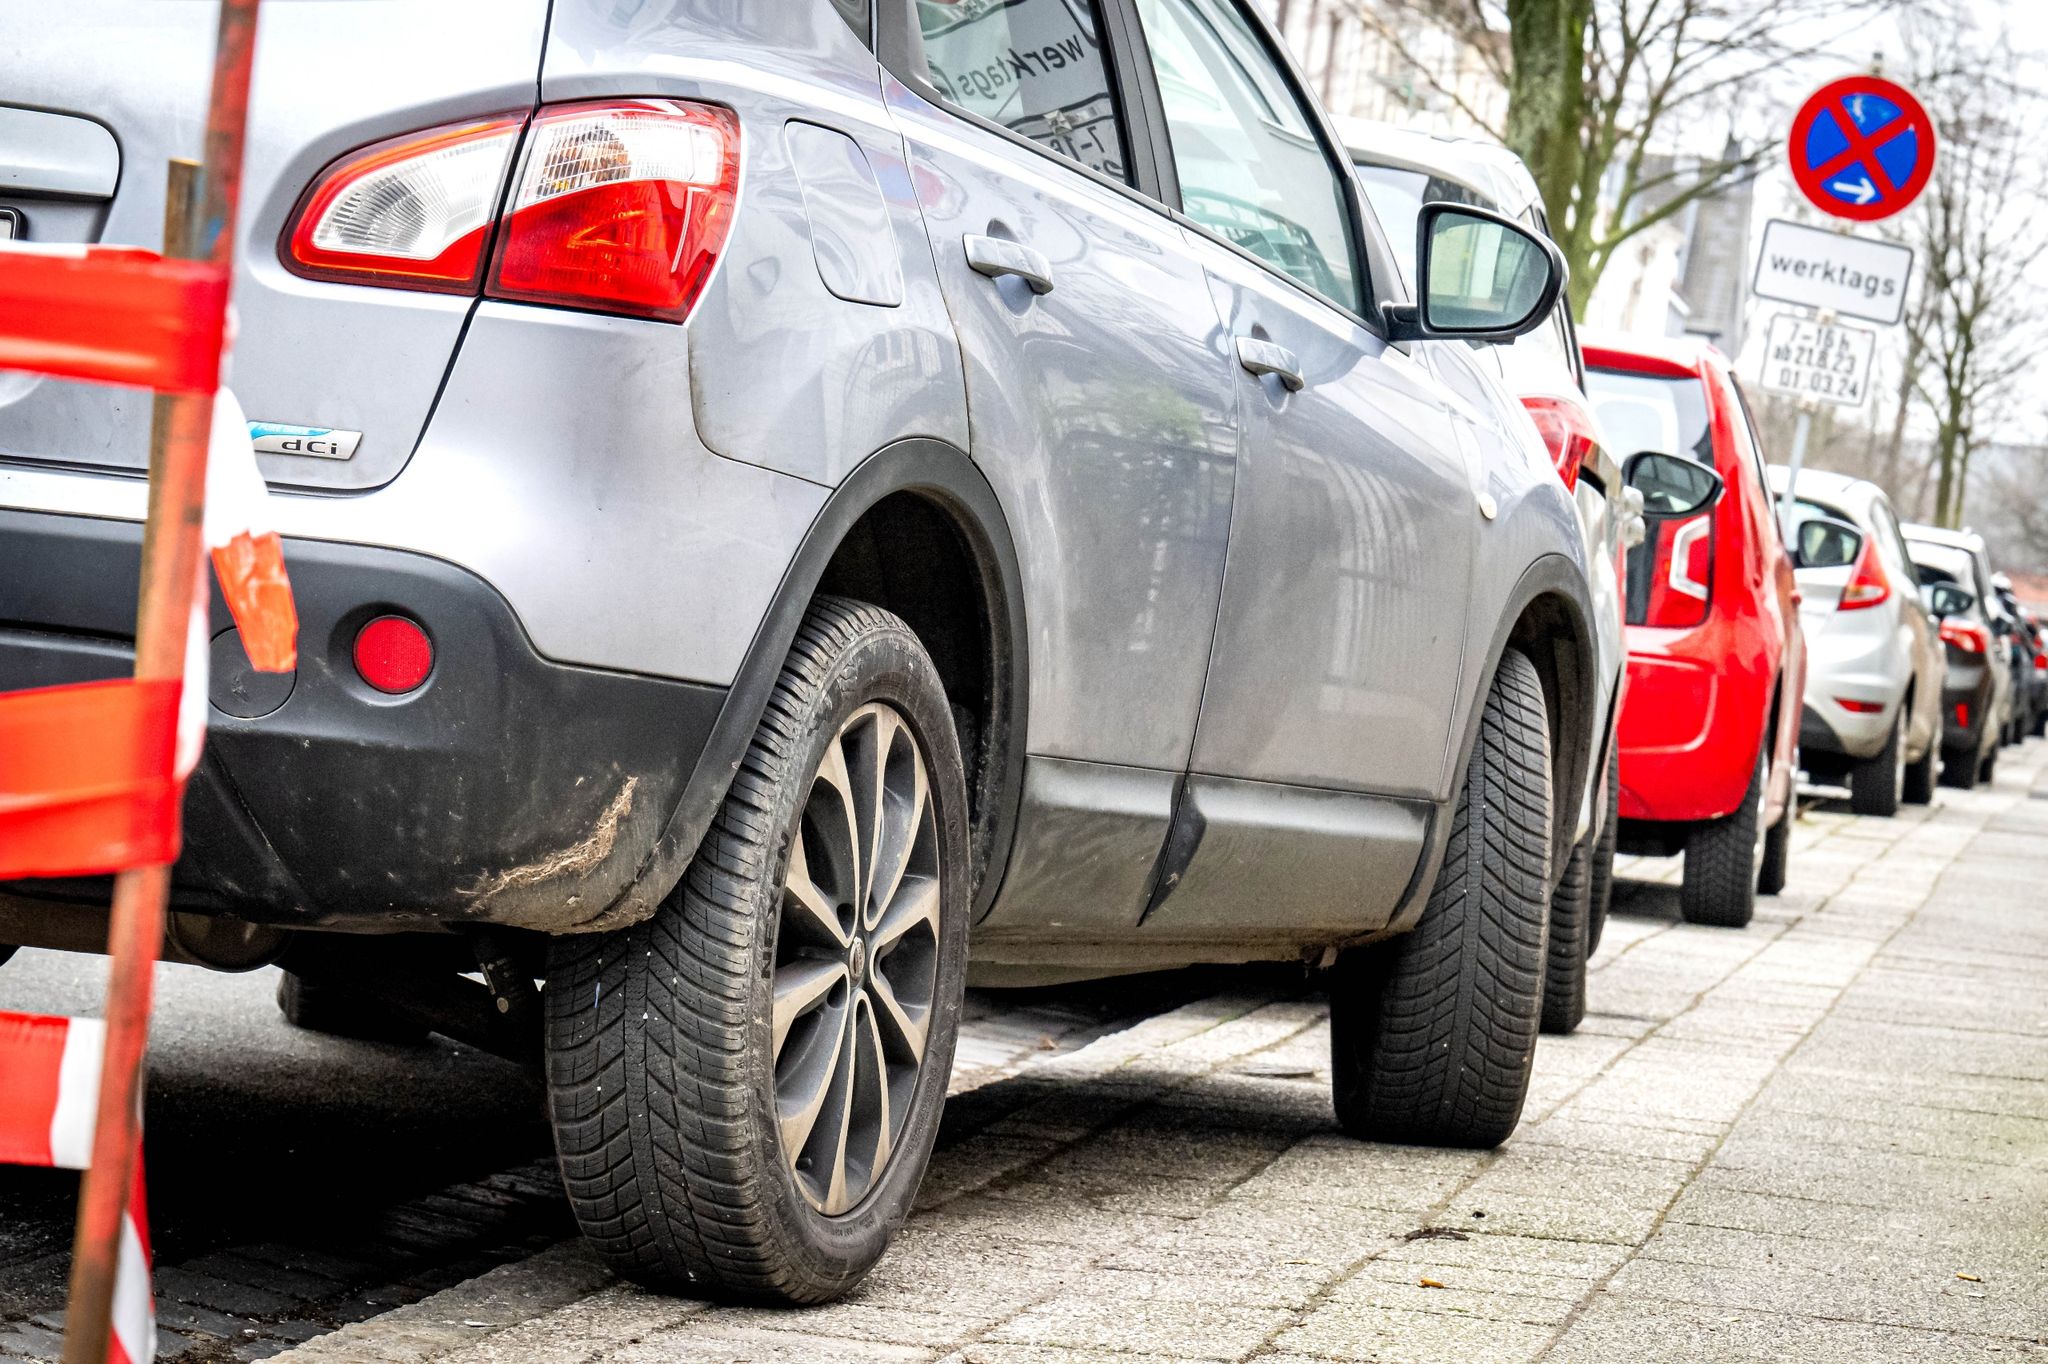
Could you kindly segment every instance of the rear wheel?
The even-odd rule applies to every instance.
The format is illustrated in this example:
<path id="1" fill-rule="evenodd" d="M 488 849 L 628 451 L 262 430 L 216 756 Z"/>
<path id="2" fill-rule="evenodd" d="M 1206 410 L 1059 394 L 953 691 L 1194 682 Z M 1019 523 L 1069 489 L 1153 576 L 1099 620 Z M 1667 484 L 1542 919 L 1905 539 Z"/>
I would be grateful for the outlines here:
<path id="1" fill-rule="evenodd" d="M 1790 839 L 1797 812 L 1796 795 L 1789 797 L 1786 807 L 1779 820 L 1766 831 L 1757 876 L 1757 890 L 1759 894 L 1776 896 L 1783 890 L 1788 876 Z"/>
<path id="2" fill-rule="evenodd" d="M 1852 811 L 1860 815 L 1890 817 L 1896 814 L 1904 793 L 1907 765 L 1905 761 L 1905 707 L 1901 704 L 1883 749 L 1870 759 L 1856 763 L 1849 772 Z"/>
<path id="3" fill-rule="evenodd" d="M 1540 678 L 1524 654 L 1505 653 L 1485 702 L 1479 733 L 1466 770 L 1445 856 L 1427 906 L 1415 930 L 1389 943 L 1343 952 L 1334 968 L 1331 989 L 1333 1086 L 1336 1114 L 1345 1131 L 1362 1139 L 1477 1148 L 1496 1146 L 1514 1130 L 1526 1095 L 1541 1015 L 1548 921 L 1552 799 L 1549 734 Z"/>
<path id="4" fill-rule="evenodd" d="M 1981 784 L 1988 785 L 1994 783 L 1996 767 L 1999 757 L 1999 747 L 1994 745 L 1985 752 L 1980 762 L 1978 770 L 1978 779 Z"/>
<path id="5" fill-rule="evenodd" d="M 1615 858 L 1618 846 L 1619 816 L 1619 774 L 1618 745 L 1611 744 L 1608 768 L 1605 819 L 1595 846 L 1590 872 L 1591 884 L 1587 958 L 1589 962 L 1597 951 L 1612 903 Z"/>
<path id="6" fill-rule="evenodd" d="M 1541 1022 L 1541 1031 L 1553 1034 L 1570 1034 L 1581 1022 L 1585 1012 L 1591 902 L 1590 866 L 1595 838 L 1591 832 L 1572 851 L 1552 897 Z"/>
<path id="7" fill-rule="evenodd" d="M 923 646 L 900 618 L 873 606 L 823 598 L 805 618 L 752 744 L 688 872 L 650 920 L 610 934 L 557 939 L 546 984 L 548 1091 L 569 1204 L 587 1238 L 622 1273 L 667 1289 L 751 1302 L 816 1303 L 839 1297 L 862 1279 L 907 1216 L 934 1142 L 949 1076 L 965 977 L 967 841 L 965 779 L 945 694 Z"/>
<path id="8" fill-rule="evenodd" d="M 1695 825 L 1686 838 L 1680 900 L 1681 916 L 1689 924 L 1739 928 L 1748 925 L 1753 917 L 1761 864 L 1761 818 L 1768 762 L 1768 748 L 1759 757 L 1741 804 L 1729 815 Z"/>

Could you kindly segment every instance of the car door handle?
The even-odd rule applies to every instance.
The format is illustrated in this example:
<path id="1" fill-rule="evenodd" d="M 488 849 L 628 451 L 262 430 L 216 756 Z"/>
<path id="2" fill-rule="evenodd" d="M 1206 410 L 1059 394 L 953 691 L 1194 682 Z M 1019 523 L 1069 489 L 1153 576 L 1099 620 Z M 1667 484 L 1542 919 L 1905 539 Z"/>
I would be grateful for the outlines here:
<path id="1" fill-rule="evenodd" d="M 1304 385 L 1298 361 L 1292 352 L 1276 344 L 1253 337 L 1240 336 L 1236 342 L 1237 352 L 1241 367 L 1255 376 L 1274 375 L 1288 391 L 1299 391 Z"/>
<path id="2" fill-rule="evenodd" d="M 969 234 L 962 239 L 968 265 L 978 273 L 993 278 L 1012 276 L 1024 281 L 1034 295 L 1050 293 L 1054 287 L 1050 264 L 1044 255 L 1015 241 L 981 235 Z"/>

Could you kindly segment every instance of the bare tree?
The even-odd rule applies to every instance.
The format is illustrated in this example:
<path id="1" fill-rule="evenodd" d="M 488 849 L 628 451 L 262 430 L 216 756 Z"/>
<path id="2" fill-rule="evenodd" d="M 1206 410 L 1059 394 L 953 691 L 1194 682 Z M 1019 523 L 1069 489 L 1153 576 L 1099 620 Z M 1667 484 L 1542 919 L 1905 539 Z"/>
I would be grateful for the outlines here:
<path id="1" fill-rule="evenodd" d="M 1733 137 L 1742 110 L 1783 104 L 1811 75 L 1812 60 L 1839 32 L 1877 13 L 1947 0 L 1349 0 L 1357 14 L 1445 98 L 1523 157 L 1541 190 L 1552 233 L 1572 270 L 1572 301 L 1582 311 L 1605 269 L 1630 239 L 1681 213 L 1694 202 L 1757 174 L 1775 152 L 1775 141 L 1742 147 Z M 1420 60 L 1404 30 L 1417 19 L 1444 28 L 1479 51 L 1509 93 L 1505 122 L 1495 127 Z M 1714 153 L 1673 155 L 1709 143 Z"/>
<path id="2" fill-rule="evenodd" d="M 1913 82 L 1943 140 L 1935 172 L 1923 197 L 1893 231 L 1917 251 L 1921 287 L 1907 314 L 1902 384 L 1910 389 L 1910 403 L 1925 412 L 1934 435 L 1923 476 L 1934 484 L 1930 514 L 1941 526 L 1961 526 L 1974 453 L 2017 414 L 2023 376 L 2035 366 L 2048 330 L 2032 288 L 2048 255 L 2048 238 L 2035 225 L 2044 196 L 2031 137 L 2041 111 L 2039 99 L 2020 78 L 2005 33 L 1983 33 L 1964 22 L 1912 26 Z M 1902 409 L 1894 413 L 1893 430 L 1902 433 L 1909 415 Z"/>

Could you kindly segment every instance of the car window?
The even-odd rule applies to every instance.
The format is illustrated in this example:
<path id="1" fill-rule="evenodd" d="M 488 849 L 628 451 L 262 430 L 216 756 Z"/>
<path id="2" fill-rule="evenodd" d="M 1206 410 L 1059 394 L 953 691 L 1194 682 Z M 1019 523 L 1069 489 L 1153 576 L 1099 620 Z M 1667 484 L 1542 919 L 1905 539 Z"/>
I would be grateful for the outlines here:
<path id="1" fill-rule="evenodd" d="M 1944 545 L 1911 539 L 1909 545 L 1912 559 L 1923 582 L 1948 581 L 1974 592 L 1978 590 L 1975 562 L 1967 551 Z M 1980 600 L 1979 614 L 1984 614 Z"/>
<path id="2" fill-rule="evenodd" d="M 1766 496 L 1770 486 L 1761 439 L 1741 385 L 1730 374 L 1728 383 L 1735 395 L 1738 407 L 1743 417 L 1743 429 L 1738 435 L 1738 442 L 1746 446 L 1752 469 L 1756 477 L 1759 495 Z M 1782 539 L 1783 528 L 1775 517 L 1767 515 L 1763 518 L 1769 522 Z"/>
<path id="3" fill-rule="evenodd" d="M 1387 237 L 1411 297 L 1416 293 L 1416 263 L 1419 221 L 1422 205 L 1432 202 L 1460 203 L 1497 211 L 1496 205 L 1475 191 L 1453 181 L 1421 171 L 1382 165 L 1362 160 L 1355 163 L 1366 198 Z"/>
<path id="4" fill-rule="evenodd" d="M 1113 179 L 1129 181 L 1124 121 L 1112 85 L 1095 0 L 965 0 L 915 0 L 929 82 L 945 99 Z"/>
<path id="5" fill-rule="evenodd" d="M 1713 467 L 1715 463 L 1705 390 L 1699 378 L 1640 374 L 1618 370 L 1591 368 L 1586 372 L 1586 389 L 1617 460 L 1647 449 L 1685 457 Z"/>
<path id="6" fill-rule="evenodd" d="M 1361 292 L 1347 198 L 1337 169 L 1314 132 L 1314 124 L 1233 0 L 1138 0 L 1159 87 L 1186 217 L 1256 256 L 1305 287 L 1354 312 L 1360 311 Z"/>

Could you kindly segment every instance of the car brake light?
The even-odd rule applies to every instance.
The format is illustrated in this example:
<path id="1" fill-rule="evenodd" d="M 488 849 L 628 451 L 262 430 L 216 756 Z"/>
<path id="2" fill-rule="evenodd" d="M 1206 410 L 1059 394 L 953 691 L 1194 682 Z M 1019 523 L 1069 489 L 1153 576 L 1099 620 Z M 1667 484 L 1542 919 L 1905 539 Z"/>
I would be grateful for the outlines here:
<path id="1" fill-rule="evenodd" d="M 2040 653 L 2035 655 L 2032 666 L 2034 670 L 2048 672 L 2048 653 Z"/>
<path id="2" fill-rule="evenodd" d="M 1842 709 L 1858 714 L 1880 714 L 1884 708 L 1883 703 L 1860 700 L 1836 696 L 1835 701 Z"/>
<path id="3" fill-rule="evenodd" d="M 1968 703 L 1958 702 L 1955 706 L 1956 723 L 1959 728 L 1968 729 L 1970 722 L 1970 708 Z"/>
<path id="4" fill-rule="evenodd" d="M 1873 552 L 1871 541 L 1867 537 L 1854 563 L 1852 573 L 1839 598 L 1838 609 L 1846 611 L 1873 607 L 1886 601 L 1891 594 L 1890 584 L 1877 557 Z"/>
<path id="5" fill-rule="evenodd" d="M 735 114 L 719 106 L 649 99 L 545 108 L 534 120 L 485 293 L 494 298 L 549 303 L 681 322 L 699 297 L 725 244 L 737 197 L 740 130 Z"/>
<path id="6" fill-rule="evenodd" d="M 1551 396 L 1524 396 L 1522 400 L 1544 441 L 1554 468 L 1567 490 L 1574 490 L 1582 466 L 1597 447 L 1598 441 L 1589 412 L 1582 404 Z"/>
<path id="7" fill-rule="evenodd" d="M 1710 601 L 1714 538 L 1714 518 L 1711 511 L 1687 517 L 1649 516 L 1647 538 L 1627 551 L 1625 569 L 1627 624 L 1667 628 L 1690 628 L 1706 621 Z"/>
<path id="8" fill-rule="evenodd" d="M 1964 652 L 1975 654 L 1988 654 L 1990 650 L 1990 633 L 1985 627 L 1961 620 L 1946 620 L 1941 624 L 1939 633 L 1942 640 Z"/>
<path id="9" fill-rule="evenodd" d="M 379 143 L 341 158 L 315 180 L 288 224 L 281 254 L 286 267 L 306 278 L 442 292 L 473 292 L 479 281 L 486 245 L 523 118 L 509 116 L 441 127 Z"/>

